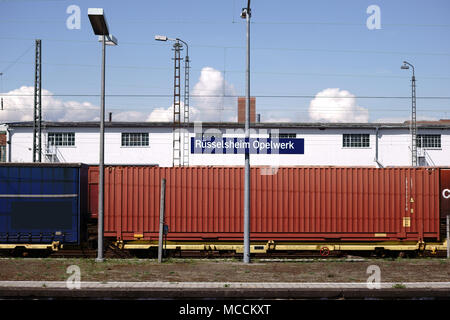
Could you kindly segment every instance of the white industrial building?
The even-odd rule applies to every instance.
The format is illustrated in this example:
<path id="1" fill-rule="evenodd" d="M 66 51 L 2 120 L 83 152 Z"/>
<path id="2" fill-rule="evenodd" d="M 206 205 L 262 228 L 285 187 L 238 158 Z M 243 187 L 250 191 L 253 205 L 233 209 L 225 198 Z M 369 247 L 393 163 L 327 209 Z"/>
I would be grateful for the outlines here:
<path id="1" fill-rule="evenodd" d="M 287 138 L 303 140 L 303 153 L 287 154 L 251 154 L 251 164 L 263 166 L 299 166 L 303 165 L 350 166 L 372 166 L 379 167 L 411 165 L 411 136 L 409 123 L 252 123 L 252 138 Z M 105 164 L 151 164 L 167 167 L 173 166 L 174 123 L 158 122 L 113 122 L 105 122 Z M 79 162 L 89 164 L 99 164 L 99 122 L 42 122 L 42 162 Z M 244 137 L 244 125 L 240 123 L 207 123 L 182 124 L 182 130 L 190 139 L 181 138 L 181 153 L 188 152 L 188 165 L 193 166 L 244 166 L 244 154 L 219 154 L 196 153 L 189 147 L 183 147 L 183 142 L 190 143 L 192 138 L 202 136 L 204 140 L 212 136 L 222 138 Z M 418 166 L 450 166 L 450 120 L 417 123 L 417 144 Z M 0 125 L 0 133 L 6 134 L 6 144 L 3 149 L 4 156 L 0 157 L 0 161 L 15 162 L 31 162 L 33 158 L 33 122 L 17 122 Z"/>

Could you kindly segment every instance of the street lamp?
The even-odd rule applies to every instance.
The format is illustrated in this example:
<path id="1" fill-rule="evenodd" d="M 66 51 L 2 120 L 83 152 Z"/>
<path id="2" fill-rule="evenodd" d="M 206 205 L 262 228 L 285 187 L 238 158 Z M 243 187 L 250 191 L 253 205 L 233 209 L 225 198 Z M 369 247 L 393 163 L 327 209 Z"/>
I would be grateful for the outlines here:
<path id="1" fill-rule="evenodd" d="M 416 96 L 415 73 L 415 69 L 413 65 L 407 61 L 403 61 L 403 65 L 401 67 L 402 70 L 408 70 L 411 66 L 412 70 L 412 101 L 411 120 L 410 124 L 411 140 L 411 158 L 412 158 L 411 162 L 413 167 L 417 166 L 417 133 L 416 110 Z"/>
<path id="2" fill-rule="evenodd" d="M 186 48 L 185 65 L 185 117 L 185 121 L 189 122 L 188 121 L 189 117 L 189 113 L 186 114 L 186 107 L 189 108 L 189 65 L 190 61 L 189 56 L 189 48 L 187 42 L 186 42 L 179 38 L 168 38 L 167 36 L 159 35 L 155 35 L 155 40 L 160 41 L 175 41 L 178 43 L 180 42 L 184 44 Z M 187 119 L 186 121 L 186 117 L 187 115 Z"/>
<path id="3" fill-rule="evenodd" d="M 245 169 L 244 192 L 244 244 L 243 263 L 250 263 L 250 147 L 245 152 Z M 250 0 L 248 0 L 247 7 L 242 9 L 241 18 L 246 19 L 247 25 L 247 49 L 246 72 L 246 93 L 245 126 L 245 139 L 246 143 L 250 143 L 250 19 L 251 17 Z"/>
<path id="4" fill-rule="evenodd" d="M 190 70 L 189 48 L 187 43 L 181 39 L 177 38 L 169 38 L 166 36 L 160 35 L 156 35 L 155 38 L 156 41 L 175 41 L 174 47 L 175 53 L 175 68 L 174 91 L 174 118 L 173 116 L 174 125 L 175 127 L 176 117 L 177 113 L 181 113 L 179 102 L 176 97 L 179 92 L 179 82 L 177 82 L 177 76 L 179 78 L 179 74 L 177 75 L 177 64 L 179 56 L 180 46 L 181 48 L 180 41 L 186 47 L 185 66 L 185 71 L 184 98 L 184 112 L 183 123 L 189 123 L 189 68 Z M 179 165 L 183 164 L 185 166 L 189 165 L 189 152 L 188 148 L 189 144 L 189 135 L 186 131 L 183 134 L 183 160 L 181 162 L 180 149 L 174 150 L 173 157 L 174 155 L 173 162 L 175 166 L 175 158 L 179 158 Z M 177 140 L 181 140 L 181 136 L 176 137 L 175 130 L 174 133 L 174 141 L 173 145 L 175 146 Z M 179 115 L 178 121 L 178 125 L 180 126 L 181 120 L 181 115 Z M 180 143 L 178 144 L 180 147 L 181 141 L 177 141 Z"/>
<path id="5" fill-rule="evenodd" d="M 104 14 L 104 10 L 101 8 L 88 8 L 88 16 L 94 32 L 94 34 L 99 36 L 99 39 L 102 43 L 102 64 L 101 87 L 101 99 L 100 122 L 100 144 L 99 167 L 99 192 L 98 196 L 99 200 L 98 205 L 98 251 L 96 261 L 101 262 L 104 260 L 103 255 L 103 246 L 104 212 L 104 124 L 105 102 L 105 49 L 106 45 L 117 45 L 117 39 L 113 36 L 109 34 L 108 26 Z"/>

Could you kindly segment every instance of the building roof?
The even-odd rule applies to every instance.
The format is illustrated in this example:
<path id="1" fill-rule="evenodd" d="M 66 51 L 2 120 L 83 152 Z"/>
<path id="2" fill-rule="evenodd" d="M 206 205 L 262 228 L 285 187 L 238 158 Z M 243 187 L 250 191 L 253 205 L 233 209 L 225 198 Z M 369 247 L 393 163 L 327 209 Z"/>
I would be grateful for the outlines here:
<path id="1" fill-rule="evenodd" d="M 301 122 L 270 122 L 252 123 L 251 128 L 271 128 L 294 129 L 304 128 L 321 129 L 338 129 L 342 128 L 357 129 L 374 129 L 378 128 L 391 129 L 400 129 L 409 128 L 410 125 L 408 121 L 401 123 L 323 123 Z M 105 121 L 105 128 L 121 128 L 125 127 L 132 128 L 173 127 L 173 122 L 131 122 Z M 45 121 L 41 124 L 43 128 L 79 127 L 80 128 L 99 127 L 99 121 L 79 122 L 51 122 Z M 437 121 L 417 121 L 417 127 L 423 129 L 427 128 L 432 129 L 450 129 L 450 119 L 444 119 Z M 235 122 L 198 122 L 197 124 L 203 127 L 226 128 L 244 128 L 244 124 Z M 16 122 L 6 123 L 10 128 L 19 127 L 33 127 L 33 121 L 27 121 L 25 122 Z M 187 124 L 181 124 L 181 127 L 193 127 L 196 123 L 191 122 Z"/>

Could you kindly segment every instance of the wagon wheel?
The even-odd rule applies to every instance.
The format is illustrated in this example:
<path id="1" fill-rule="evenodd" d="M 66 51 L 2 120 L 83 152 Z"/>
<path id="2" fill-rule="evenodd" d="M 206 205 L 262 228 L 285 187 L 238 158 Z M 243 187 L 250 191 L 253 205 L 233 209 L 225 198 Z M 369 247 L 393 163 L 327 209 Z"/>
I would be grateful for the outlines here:
<path id="1" fill-rule="evenodd" d="M 330 251 L 328 247 L 322 247 L 320 250 L 321 257 L 322 256 L 328 256 L 330 253 Z"/>

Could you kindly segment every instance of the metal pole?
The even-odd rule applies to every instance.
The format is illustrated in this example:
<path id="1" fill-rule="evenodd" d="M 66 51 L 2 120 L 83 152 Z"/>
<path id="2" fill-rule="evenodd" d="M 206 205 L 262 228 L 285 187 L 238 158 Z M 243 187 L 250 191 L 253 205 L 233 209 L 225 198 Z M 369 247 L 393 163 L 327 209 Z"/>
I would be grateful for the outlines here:
<path id="1" fill-rule="evenodd" d="M 37 40 L 39 41 L 39 68 L 38 72 L 39 82 L 38 101 L 39 99 L 38 112 L 38 162 L 42 162 L 42 130 L 41 126 L 42 122 L 42 97 L 41 93 L 42 83 L 42 51 L 41 40 Z"/>
<path id="2" fill-rule="evenodd" d="M 450 215 L 448 214 L 447 213 L 446 220 L 446 233 L 447 241 L 447 259 L 450 259 Z"/>
<path id="3" fill-rule="evenodd" d="M 99 189 L 98 200 L 99 198 L 98 207 L 98 254 L 96 260 L 98 262 L 103 262 L 103 244 L 104 222 L 104 123 L 105 101 L 105 49 L 106 45 L 105 38 L 105 34 L 102 37 L 102 64 L 101 87 L 101 99 L 100 122 L 100 144 L 99 167 Z"/>
<path id="4" fill-rule="evenodd" d="M 33 162 L 41 162 L 41 105 L 42 107 L 41 98 L 41 61 L 41 40 L 37 39 L 35 42 L 35 76 L 34 99 L 34 109 L 33 140 Z"/>
<path id="5" fill-rule="evenodd" d="M 412 132 L 411 130 L 412 138 L 412 166 L 415 167 L 417 166 L 417 132 L 416 111 L 416 94 L 415 75 L 414 68 L 411 64 L 413 72 L 412 81 L 412 117 L 411 121 L 412 125 Z"/>
<path id="6" fill-rule="evenodd" d="M 244 255 L 243 259 L 244 263 L 250 263 L 250 148 L 246 148 L 245 155 L 245 169 L 244 202 Z M 248 5 L 246 14 L 247 28 L 247 50 L 246 73 L 246 92 L 247 96 L 246 103 L 245 136 L 245 141 L 250 144 L 250 18 L 251 14 L 250 10 L 250 6 Z"/>
<path id="7" fill-rule="evenodd" d="M 165 193 L 166 179 L 163 178 L 161 181 L 161 186 L 160 207 L 160 218 L 159 233 L 158 254 L 158 263 L 162 263 L 163 240 L 163 234 L 165 215 Z"/>

